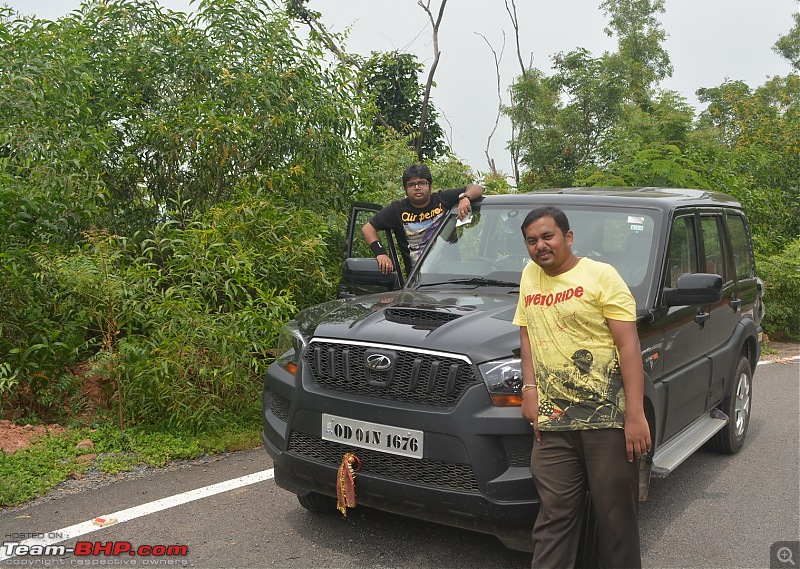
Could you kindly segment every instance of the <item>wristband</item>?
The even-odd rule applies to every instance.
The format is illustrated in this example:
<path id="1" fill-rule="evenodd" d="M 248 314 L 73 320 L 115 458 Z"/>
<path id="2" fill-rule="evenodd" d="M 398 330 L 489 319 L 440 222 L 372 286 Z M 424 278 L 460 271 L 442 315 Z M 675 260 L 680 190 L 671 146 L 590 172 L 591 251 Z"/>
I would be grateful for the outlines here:
<path id="1" fill-rule="evenodd" d="M 387 252 L 378 240 L 377 240 L 372 243 L 369 246 L 370 249 L 376 257 L 380 255 L 387 255 Z"/>
<path id="2" fill-rule="evenodd" d="M 526 384 L 522 385 L 521 390 L 521 394 L 523 394 L 528 390 L 537 388 L 538 384 L 537 383 L 534 383 L 530 384 Z"/>

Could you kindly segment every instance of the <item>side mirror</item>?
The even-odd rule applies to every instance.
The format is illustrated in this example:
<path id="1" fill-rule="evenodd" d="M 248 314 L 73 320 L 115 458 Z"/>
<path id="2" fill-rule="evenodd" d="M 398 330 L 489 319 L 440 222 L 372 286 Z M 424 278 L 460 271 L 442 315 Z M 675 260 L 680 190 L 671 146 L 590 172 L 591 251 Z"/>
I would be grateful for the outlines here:
<path id="1" fill-rule="evenodd" d="M 400 280 L 397 271 L 387 274 L 381 272 L 374 258 L 348 258 L 343 261 L 342 274 L 339 290 L 340 299 L 345 295 L 355 295 L 389 291 L 401 288 Z"/>
<path id="2" fill-rule="evenodd" d="M 664 299 L 667 306 L 704 305 L 714 304 L 721 300 L 723 283 L 721 275 L 706 273 L 687 273 L 680 276 L 677 280 L 677 288 L 664 288 Z"/>

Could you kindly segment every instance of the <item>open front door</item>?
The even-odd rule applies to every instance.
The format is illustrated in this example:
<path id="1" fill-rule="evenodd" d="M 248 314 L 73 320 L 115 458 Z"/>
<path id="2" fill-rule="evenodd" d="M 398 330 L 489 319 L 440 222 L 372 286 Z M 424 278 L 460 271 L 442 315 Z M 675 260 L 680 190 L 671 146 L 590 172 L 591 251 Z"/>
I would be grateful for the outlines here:
<path id="1" fill-rule="evenodd" d="M 388 275 L 381 274 L 373 254 L 363 239 L 361 228 L 378 211 L 384 207 L 376 204 L 357 202 L 351 206 L 348 226 L 347 237 L 345 244 L 344 259 L 339 289 L 339 298 L 363 294 L 384 292 L 401 288 L 404 282 L 402 274 L 398 269 L 401 265 L 394 235 L 387 229 L 378 233 L 393 263 L 396 270 Z"/>

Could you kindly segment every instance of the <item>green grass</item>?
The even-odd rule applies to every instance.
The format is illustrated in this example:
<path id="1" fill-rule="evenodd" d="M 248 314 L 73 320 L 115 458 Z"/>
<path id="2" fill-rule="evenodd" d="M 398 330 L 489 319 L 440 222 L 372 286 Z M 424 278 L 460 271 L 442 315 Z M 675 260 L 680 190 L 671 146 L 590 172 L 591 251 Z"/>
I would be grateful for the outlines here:
<path id="1" fill-rule="evenodd" d="M 123 431 L 109 425 L 97 429 L 79 428 L 69 430 L 63 434 L 37 439 L 30 447 L 11 454 L 0 451 L 0 507 L 14 506 L 44 494 L 71 476 L 80 474 L 91 468 L 112 474 L 131 470 L 139 465 L 162 466 L 173 459 L 189 459 L 208 454 L 256 448 L 260 443 L 260 424 L 246 425 L 233 425 L 223 431 L 203 433 L 181 433 L 146 430 L 142 428 L 130 428 Z M 98 455 L 91 463 L 83 464 L 77 460 L 78 456 L 89 453 Z M 76 445 L 85 438 L 94 442 L 94 449 L 78 449 Z"/>

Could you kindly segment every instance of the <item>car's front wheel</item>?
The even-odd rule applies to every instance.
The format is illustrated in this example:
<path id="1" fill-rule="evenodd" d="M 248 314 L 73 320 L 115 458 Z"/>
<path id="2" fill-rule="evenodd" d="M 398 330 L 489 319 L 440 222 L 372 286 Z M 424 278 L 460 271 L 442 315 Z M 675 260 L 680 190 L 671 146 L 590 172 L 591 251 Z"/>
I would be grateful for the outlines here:
<path id="1" fill-rule="evenodd" d="M 749 360 L 743 356 L 739 360 L 729 393 L 722 404 L 721 409 L 729 418 L 729 423 L 712 438 L 712 447 L 716 450 L 729 454 L 733 454 L 739 451 L 743 445 L 749 424 L 752 400 L 752 372 Z"/>
<path id="2" fill-rule="evenodd" d="M 337 512 L 337 500 L 332 497 L 314 492 L 310 492 L 309 494 L 297 496 L 298 500 L 302 507 L 312 512 L 327 514 Z"/>

